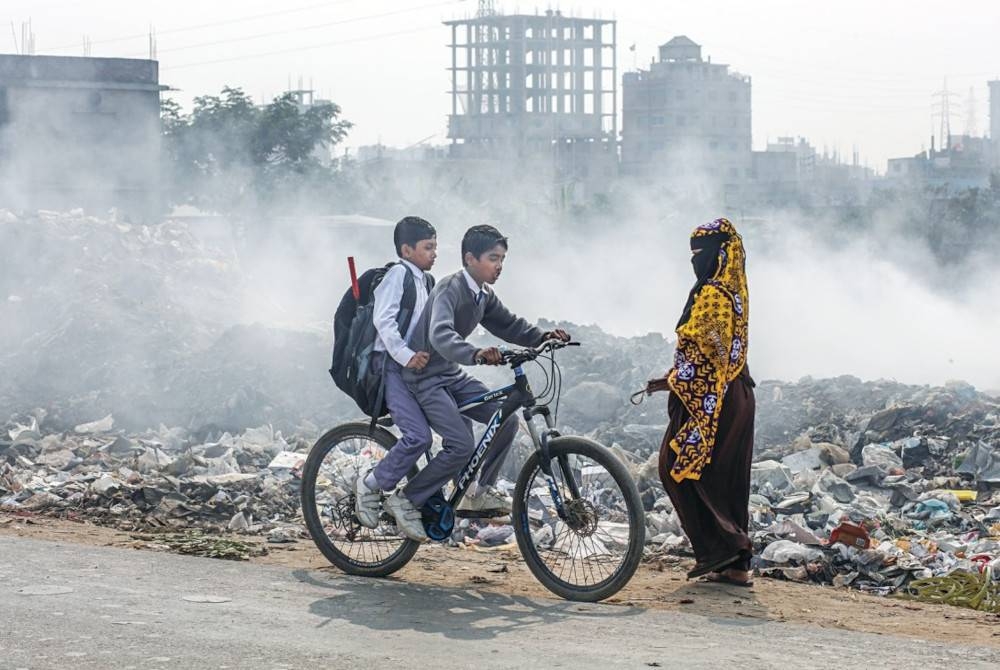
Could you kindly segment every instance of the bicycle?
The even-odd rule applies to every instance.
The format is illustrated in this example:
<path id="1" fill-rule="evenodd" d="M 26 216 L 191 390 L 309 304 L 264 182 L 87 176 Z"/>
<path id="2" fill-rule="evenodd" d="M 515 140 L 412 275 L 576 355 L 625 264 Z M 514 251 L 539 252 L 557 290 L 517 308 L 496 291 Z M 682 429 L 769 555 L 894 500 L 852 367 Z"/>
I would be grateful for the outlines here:
<path id="1" fill-rule="evenodd" d="M 554 429 L 563 380 L 554 351 L 580 343 L 550 339 L 537 347 L 503 352 L 503 362 L 513 370 L 514 382 L 463 404 L 460 411 L 493 399 L 501 401 L 448 497 L 438 494 L 422 509 L 427 536 L 436 541 L 448 540 L 454 527 L 454 510 L 475 478 L 500 424 L 521 412 L 534 448 L 522 467 L 514 489 L 511 517 L 518 548 L 533 575 L 551 592 L 570 600 L 595 602 L 617 593 L 631 579 L 641 558 L 645 532 L 644 511 L 637 488 L 623 463 L 604 446 L 581 436 L 562 436 Z M 404 567 L 420 546 L 397 531 L 392 517 L 383 511 L 377 529 L 364 528 L 354 516 L 353 479 L 389 452 L 397 438 L 381 423 L 374 427 L 368 421 L 343 424 L 322 435 L 311 450 L 302 471 L 301 497 L 304 520 L 317 547 L 332 564 L 351 575 L 385 577 Z M 538 362 L 546 376 L 545 390 L 535 397 L 522 366 L 539 358 L 550 360 L 550 369 Z M 543 418 L 543 427 L 536 425 L 537 417 Z"/>

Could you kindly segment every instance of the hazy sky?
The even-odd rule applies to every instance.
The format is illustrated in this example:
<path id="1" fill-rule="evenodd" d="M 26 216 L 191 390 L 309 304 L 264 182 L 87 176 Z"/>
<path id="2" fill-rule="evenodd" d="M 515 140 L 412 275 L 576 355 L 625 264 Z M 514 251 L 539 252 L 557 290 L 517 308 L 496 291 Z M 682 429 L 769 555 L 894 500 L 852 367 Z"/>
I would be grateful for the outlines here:
<path id="1" fill-rule="evenodd" d="M 1000 78 L 1000 1 L 968 0 L 942 4 L 923 0 L 843 0 L 823 3 L 786 0 L 655 2 L 648 0 L 607 0 L 539 4 L 498 1 L 504 13 L 534 13 L 552 6 L 568 14 L 618 19 L 619 72 L 648 64 L 660 43 L 684 33 L 702 45 L 705 54 L 753 77 L 753 136 L 756 149 L 779 135 L 803 135 L 819 148 L 838 148 L 845 157 L 857 145 L 865 162 L 884 172 L 886 158 L 917 153 L 940 123 L 932 119 L 932 94 L 942 89 L 946 76 L 952 96 L 951 128 L 957 134 L 967 128 L 970 86 L 976 98 L 974 119 L 980 135 L 988 131 L 986 79 Z M 173 0 L 168 3 L 131 0 L 3 0 L 0 52 L 13 52 L 22 22 L 32 19 L 37 54 L 82 55 L 84 37 L 90 38 L 93 56 L 147 57 L 149 25 L 156 30 L 162 82 L 180 90 L 171 94 L 187 106 L 195 95 L 218 92 L 223 85 L 239 86 L 258 99 L 276 95 L 299 79 L 342 106 L 345 117 L 356 124 L 347 144 L 352 147 L 377 141 L 403 147 L 424 140 L 444 144 L 448 110 L 448 31 L 439 21 L 473 14 L 478 3 L 467 0 L 287 0 L 281 4 L 268 0 Z"/>

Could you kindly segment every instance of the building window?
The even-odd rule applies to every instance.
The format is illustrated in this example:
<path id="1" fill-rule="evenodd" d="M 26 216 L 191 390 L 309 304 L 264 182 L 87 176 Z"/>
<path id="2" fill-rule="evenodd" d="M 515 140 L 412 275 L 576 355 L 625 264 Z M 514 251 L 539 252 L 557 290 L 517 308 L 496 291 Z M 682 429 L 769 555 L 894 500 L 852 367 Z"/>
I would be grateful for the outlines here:
<path id="1" fill-rule="evenodd" d="M 663 126 L 665 123 L 664 117 L 659 115 L 655 115 L 650 117 L 652 126 Z"/>
<path id="2" fill-rule="evenodd" d="M 683 100 L 685 97 L 685 91 L 682 89 L 678 89 L 676 92 L 676 98 L 679 100 Z"/>
<path id="3" fill-rule="evenodd" d="M 7 88 L 4 87 L 0 87 L 0 127 L 9 121 L 9 114 L 8 101 Z"/>
<path id="4" fill-rule="evenodd" d="M 731 92 L 728 94 L 728 98 L 729 102 L 734 103 L 737 101 L 737 96 L 736 92 Z"/>
<path id="5" fill-rule="evenodd" d="M 711 150 L 718 150 L 719 146 L 719 142 L 712 140 L 709 144 Z"/>
<path id="6" fill-rule="evenodd" d="M 677 118 L 677 125 L 680 126 L 685 126 L 686 124 L 686 119 L 683 115 L 679 115 Z"/>
<path id="7" fill-rule="evenodd" d="M 730 142 L 729 145 L 729 150 L 732 151 L 736 151 L 737 149 L 737 143 L 735 142 Z"/>

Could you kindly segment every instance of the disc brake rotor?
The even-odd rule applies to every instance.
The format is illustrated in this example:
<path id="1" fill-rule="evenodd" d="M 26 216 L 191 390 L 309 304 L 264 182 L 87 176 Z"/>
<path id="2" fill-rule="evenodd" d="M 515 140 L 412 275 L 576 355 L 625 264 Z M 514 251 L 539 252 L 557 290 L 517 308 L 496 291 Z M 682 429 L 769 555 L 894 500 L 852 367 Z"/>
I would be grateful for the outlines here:
<path id="1" fill-rule="evenodd" d="M 593 535 L 596 531 L 598 526 L 598 517 L 596 509 L 590 501 L 582 499 L 574 499 L 565 503 L 565 507 L 566 516 L 565 523 L 577 534 L 585 537 Z"/>

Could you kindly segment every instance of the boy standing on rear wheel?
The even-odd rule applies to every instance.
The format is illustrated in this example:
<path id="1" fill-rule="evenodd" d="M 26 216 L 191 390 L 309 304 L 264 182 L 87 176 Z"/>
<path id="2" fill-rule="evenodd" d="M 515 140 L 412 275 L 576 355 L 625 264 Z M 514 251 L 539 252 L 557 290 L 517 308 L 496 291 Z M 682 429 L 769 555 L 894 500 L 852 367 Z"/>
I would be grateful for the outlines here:
<path id="1" fill-rule="evenodd" d="M 536 346 L 552 336 L 567 342 L 570 336 L 562 330 L 545 332 L 510 312 L 494 293 L 492 286 L 500 276 L 508 247 L 507 239 L 493 226 L 481 225 L 470 228 L 463 237 L 461 249 L 464 269 L 444 279 L 434 288 L 409 342 L 414 349 L 431 352 L 425 367 L 404 370 L 402 376 L 418 402 L 429 424 L 442 437 L 442 450 L 404 487 L 403 496 L 418 509 L 449 480 L 457 476 L 470 459 L 475 448 L 474 435 L 466 416 L 486 424 L 501 404 L 496 401 L 483 403 L 461 414 L 457 407 L 488 392 L 487 387 L 463 371 L 459 365 L 474 365 L 478 359 L 490 365 L 502 364 L 501 352 L 495 347 L 478 349 L 465 340 L 480 325 L 497 337 L 520 346 Z M 517 417 L 506 417 L 496 433 L 477 480 L 471 484 L 456 511 L 477 513 L 483 516 L 510 514 L 511 500 L 493 488 L 504 459 L 518 429 Z"/>
<path id="2" fill-rule="evenodd" d="M 378 526 L 382 491 L 391 491 L 431 446 L 432 438 L 427 421 L 419 405 L 402 379 L 402 370 L 419 371 L 427 364 L 431 354 L 423 347 L 411 348 L 408 344 L 427 302 L 429 286 L 433 286 L 433 278 L 424 274 L 431 269 L 436 259 L 436 231 L 430 223 L 418 217 L 408 216 L 399 221 L 394 230 L 394 243 L 400 262 L 387 271 L 374 293 L 373 323 L 378 333 L 372 363 L 375 369 L 382 369 L 386 405 L 395 424 L 401 432 L 399 440 L 381 461 L 368 473 L 360 473 L 354 484 L 356 501 L 355 514 L 362 525 L 371 529 Z M 385 501 L 384 509 L 395 518 L 397 527 L 406 537 L 421 542 L 427 540 L 420 511 L 397 491 Z"/>

